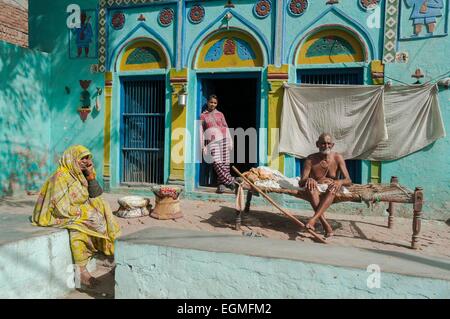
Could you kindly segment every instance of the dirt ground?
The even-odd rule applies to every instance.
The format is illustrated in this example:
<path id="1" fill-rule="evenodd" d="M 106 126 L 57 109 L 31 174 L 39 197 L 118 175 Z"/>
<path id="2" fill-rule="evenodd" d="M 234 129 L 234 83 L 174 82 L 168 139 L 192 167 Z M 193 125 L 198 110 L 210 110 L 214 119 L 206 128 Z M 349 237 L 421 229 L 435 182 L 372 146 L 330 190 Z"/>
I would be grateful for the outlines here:
<path id="1" fill-rule="evenodd" d="M 249 236 L 265 237 L 274 239 L 312 242 L 311 236 L 303 231 L 288 218 L 283 215 L 274 206 L 252 206 L 251 212 L 243 218 L 241 231 L 234 230 L 235 222 L 235 216 L 234 203 L 221 200 L 200 201 L 183 199 L 181 203 L 183 218 L 172 220 L 159 220 L 149 217 L 129 219 L 118 218 L 123 236 L 146 228 L 157 227 L 177 228 L 207 231 Z M 346 246 L 402 252 L 411 252 L 412 219 L 395 217 L 393 229 L 387 229 L 387 217 L 379 216 L 372 216 L 329 214 L 327 218 L 335 230 L 335 236 L 327 240 L 331 250 L 333 246 Z M 417 253 L 430 256 L 450 258 L 450 226 L 441 221 L 427 220 L 422 220 L 422 225 L 419 242 L 420 248 Z M 77 292 L 73 294 L 68 298 L 112 298 L 114 289 L 113 275 L 108 268 L 100 266 L 94 275 L 102 278 L 104 283 L 99 291 L 88 294 Z M 6 199 L 0 200 L 0 210 L 5 212 L 23 214 L 31 214 L 37 196 L 28 196 L 18 199 Z M 312 211 L 306 210 L 302 211 L 288 210 L 304 223 L 312 215 Z M 108 201 L 113 211 L 118 209 L 117 199 L 124 195 L 104 194 L 104 198 Z M 317 224 L 317 232 L 321 232 L 321 225 Z"/>

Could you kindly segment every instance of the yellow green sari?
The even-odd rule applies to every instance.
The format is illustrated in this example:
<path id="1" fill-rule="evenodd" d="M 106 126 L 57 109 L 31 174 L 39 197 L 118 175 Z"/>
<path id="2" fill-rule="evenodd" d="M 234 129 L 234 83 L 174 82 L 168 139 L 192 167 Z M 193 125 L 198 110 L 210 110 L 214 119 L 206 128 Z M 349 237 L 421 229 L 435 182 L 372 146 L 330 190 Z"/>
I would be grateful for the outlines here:
<path id="1" fill-rule="evenodd" d="M 75 264 L 85 266 L 93 255 L 99 251 L 106 255 L 114 255 L 114 240 L 119 236 L 120 228 L 115 220 L 108 203 L 100 197 L 94 198 L 89 198 L 88 183 L 78 164 L 83 157 L 92 155 L 86 147 L 79 145 L 68 147 L 60 160 L 58 168 L 44 184 L 41 190 L 33 213 L 32 220 L 34 225 L 55 227 L 69 229 L 70 243 Z"/>

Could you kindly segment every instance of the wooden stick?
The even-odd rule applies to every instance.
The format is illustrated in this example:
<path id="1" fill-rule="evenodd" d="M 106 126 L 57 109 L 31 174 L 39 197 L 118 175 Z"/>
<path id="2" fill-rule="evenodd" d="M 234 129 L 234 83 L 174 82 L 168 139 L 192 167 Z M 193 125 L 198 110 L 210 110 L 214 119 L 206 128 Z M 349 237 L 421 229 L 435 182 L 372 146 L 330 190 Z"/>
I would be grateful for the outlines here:
<path id="1" fill-rule="evenodd" d="M 243 175 L 233 166 L 232 165 L 232 169 L 250 185 L 267 200 L 284 214 L 290 218 L 297 224 L 303 228 L 307 228 L 305 229 L 318 240 L 323 243 L 327 243 L 323 238 L 316 233 L 310 229 L 305 227 L 305 224 L 304 224 L 287 211 L 282 208 L 267 195 Z"/>

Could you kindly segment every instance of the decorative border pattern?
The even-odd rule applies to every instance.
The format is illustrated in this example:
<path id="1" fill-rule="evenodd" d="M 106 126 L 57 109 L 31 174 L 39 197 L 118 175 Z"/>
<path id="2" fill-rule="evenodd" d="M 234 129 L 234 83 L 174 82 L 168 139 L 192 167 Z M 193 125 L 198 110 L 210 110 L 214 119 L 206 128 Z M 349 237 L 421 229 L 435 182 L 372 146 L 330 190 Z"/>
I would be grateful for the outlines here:
<path id="1" fill-rule="evenodd" d="M 155 0 L 99 0 L 98 26 L 98 69 L 97 67 L 98 72 L 102 73 L 106 72 L 107 48 L 106 44 L 107 42 L 107 9 L 119 6 L 126 5 L 130 6 L 155 3 Z"/>
<path id="2" fill-rule="evenodd" d="M 268 16 L 270 14 L 272 5 L 270 0 L 261 0 L 257 2 L 254 7 L 254 14 L 259 18 L 264 18 Z"/>
<path id="3" fill-rule="evenodd" d="M 374 10 L 379 5 L 380 1 L 381 0 L 358 0 L 359 5 L 365 10 L 368 11 Z"/>
<path id="4" fill-rule="evenodd" d="M 123 27 L 125 23 L 125 14 L 124 16 L 123 12 L 117 12 L 112 16 L 111 21 L 111 26 L 112 26 L 114 30 L 121 30 Z"/>
<path id="5" fill-rule="evenodd" d="M 398 32 L 397 31 L 398 27 L 399 15 L 399 0 L 386 0 L 385 17 L 385 32 L 384 36 L 383 59 L 383 63 L 391 63 L 395 62 Z"/>
<path id="6" fill-rule="evenodd" d="M 303 15 L 308 8 L 308 0 L 290 0 L 288 4 L 288 9 L 290 13 L 291 14 L 295 16 L 299 16 Z"/>
<path id="7" fill-rule="evenodd" d="M 205 14 L 205 10 L 203 6 L 199 5 L 194 5 L 190 10 L 188 16 L 189 21 L 194 24 L 197 24 L 204 20 Z"/>
<path id="8" fill-rule="evenodd" d="M 170 8 L 165 8 L 161 10 L 158 16 L 158 21 L 160 25 L 166 27 L 170 25 L 173 21 L 174 17 L 174 10 Z"/>

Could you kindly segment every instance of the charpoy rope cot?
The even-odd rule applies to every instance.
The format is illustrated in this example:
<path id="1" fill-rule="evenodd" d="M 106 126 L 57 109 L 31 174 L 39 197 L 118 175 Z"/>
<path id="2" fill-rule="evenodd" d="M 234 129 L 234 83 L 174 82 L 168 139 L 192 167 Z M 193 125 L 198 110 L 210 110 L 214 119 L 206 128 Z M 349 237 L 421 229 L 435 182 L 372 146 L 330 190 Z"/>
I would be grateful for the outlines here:
<path id="1" fill-rule="evenodd" d="M 348 202 L 356 202 L 365 203 L 369 206 L 371 203 L 384 202 L 389 203 L 388 211 L 389 215 L 388 220 L 388 228 L 392 228 L 394 219 L 395 203 L 413 204 L 413 216 L 412 227 L 413 233 L 411 243 L 411 248 L 418 249 L 419 247 L 418 241 L 421 228 L 421 218 L 423 202 L 423 192 L 422 188 L 418 187 L 413 191 L 399 184 L 397 177 L 393 176 L 390 184 L 353 184 L 347 188 L 349 192 L 336 194 L 333 203 Z M 262 187 L 263 186 L 256 187 L 250 182 L 243 181 L 238 185 L 243 189 L 248 191 L 245 206 L 243 210 L 237 210 L 236 219 L 236 230 L 240 230 L 242 221 L 242 213 L 248 213 L 250 210 L 252 196 L 261 192 L 266 194 L 273 193 L 283 194 L 309 201 L 309 196 L 306 190 L 298 190 L 278 188 Z"/>

